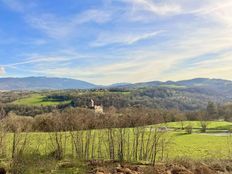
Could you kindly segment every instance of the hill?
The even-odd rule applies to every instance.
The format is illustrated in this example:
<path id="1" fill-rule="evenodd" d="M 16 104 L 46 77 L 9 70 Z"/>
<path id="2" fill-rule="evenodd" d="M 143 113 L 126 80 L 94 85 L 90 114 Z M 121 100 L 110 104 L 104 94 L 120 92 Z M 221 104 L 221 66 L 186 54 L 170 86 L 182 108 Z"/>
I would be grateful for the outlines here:
<path id="1" fill-rule="evenodd" d="M 194 79 L 178 81 L 165 81 L 167 82 L 155 81 L 147 82 L 131 84 L 122 86 L 122 85 L 117 87 L 119 88 L 128 89 L 149 88 L 166 88 L 175 90 L 181 92 L 196 96 L 198 95 L 202 97 L 203 96 L 207 96 L 212 99 L 212 97 L 216 99 L 217 100 L 227 100 L 227 101 L 232 99 L 232 81 L 220 79 L 199 78 Z"/>
<path id="2" fill-rule="evenodd" d="M 208 87 L 215 88 L 228 87 L 232 88 L 232 81 L 220 79 L 199 78 L 198 78 L 194 78 L 194 79 L 185 80 L 177 81 L 164 81 L 166 82 L 158 81 L 143 82 L 139 83 L 129 84 L 120 85 L 119 87 L 137 88 L 151 87 L 164 86 L 169 87 L 167 86 L 174 87 L 172 86 L 179 87 Z"/>
<path id="3" fill-rule="evenodd" d="M 53 90 L 62 89 L 85 89 L 96 88 L 97 86 L 91 83 L 79 80 L 64 78 L 60 78 L 42 77 L 27 77 L 23 78 L 0 78 L 0 90 L 32 90 L 51 89 L 55 89 Z"/>
<path id="4" fill-rule="evenodd" d="M 158 97 L 159 103 L 161 98 L 166 101 L 166 104 L 168 99 L 172 100 L 176 100 L 182 103 L 195 103 L 202 104 L 202 102 L 206 103 L 209 101 L 220 102 L 218 103 L 230 102 L 232 98 L 232 81 L 219 79 L 199 78 L 192 79 L 188 80 L 176 81 L 169 81 L 163 82 L 159 81 L 155 81 L 130 84 L 132 83 L 119 83 L 107 86 L 99 86 L 94 84 L 79 80 L 64 78 L 38 77 L 27 77 L 23 78 L 0 78 L 0 90 L 43 90 L 48 89 L 52 90 L 73 89 L 101 89 L 99 88 L 107 89 L 115 91 L 137 91 L 137 96 L 136 100 L 142 100 L 138 97 L 150 97 L 146 99 L 150 99 L 154 100 Z"/>

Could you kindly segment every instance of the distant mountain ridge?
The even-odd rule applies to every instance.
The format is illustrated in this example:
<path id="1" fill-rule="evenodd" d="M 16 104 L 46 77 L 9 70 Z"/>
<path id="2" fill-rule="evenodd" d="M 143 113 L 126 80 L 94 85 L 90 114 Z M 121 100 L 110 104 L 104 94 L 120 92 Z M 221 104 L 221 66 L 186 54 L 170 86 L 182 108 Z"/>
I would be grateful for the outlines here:
<path id="1" fill-rule="evenodd" d="M 220 87 L 225 85 L 229 86 L 232 85 L 232 81 L 228 80 L 219 79 L 201 78 L 195 78 L 193 79 L 177 81 L 167 81 L 163 82 L 161 81 L 157 81 L 143 82 L 131 84 L 120 85 L 120 87 L 132 87 L 136 88 L 141 87 L 151 87 L 162 86 L 166 85 L 166 86 L 170 85 L 183 86 L 190 87 L 194 87 L 213 86 L 220 86 Z"/>
<path id="2" fill-rule="evenodd" d="M 219 79 L 199 78 L 195 78 L 195 79 L 176 81 L 165 81 L 167 82 L 155 81 L 147 82 L 131 84 L 117 87 L 119 88 L 126 89 L 148 88 L 168 88 L 178 92 L 185 93 L 184 96 L 186 96 L 186 92 L 187 93 L 193 96 L 200 98 L 200 96 L 204 96 L 210 100 L 214 97 L 213 101 L 230 101 L 231 103 L 232 97 L 232 81 L 228 80 Z"/>
<path id="3" fill-rule="evenodd" d="M 23 78 L 0 78 L 0 90 L 31 90 L 54 89 L 54 90 L 61 89 L 83 89 L 106 88 L 129 88 L 127 89 L 136 88 L 156 87 L 177 88 L 182 88 L 182 89 L 186 88 L 189 90 L 192 88 L 203 91 L 213 91 L 218 93 L 225 94 L 232 93 L 232 81 L 220 79 L 198 78 L 188 80 L 174 81 L 168 81 L 164 82 L 160 81 L 154 81 L 137 83 L 131 84 L 133 83 L 118 83 L 107 86 L 97 85 L 85 81 L 73 79 L 66 78 L 48 77 L 25 77 Z"/>
<path id="4" fill-rule="evenodd" d="M 23 78 L 0 78 L 0 90 L 34 90 L 51 89 L 55 89 L 53 90 L 60 89 L 86 89 L 95 88 L 98 86 L 97 85 L 87 82 L 79 80 L 72 79 L 66 78 L 62 78 L 44 77 L 27 77 Z"/>

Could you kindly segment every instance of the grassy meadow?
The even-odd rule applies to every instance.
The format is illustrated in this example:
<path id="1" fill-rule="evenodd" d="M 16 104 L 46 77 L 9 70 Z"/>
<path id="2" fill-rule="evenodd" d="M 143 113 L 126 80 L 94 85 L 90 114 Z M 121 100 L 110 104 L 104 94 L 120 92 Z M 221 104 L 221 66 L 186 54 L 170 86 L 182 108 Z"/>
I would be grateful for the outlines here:
<path id="1" fill-rule="evenodd" d="M 227 122 L 212 122 L 209 125 L 209 133 L 200 133 L 196 129 L 192 134 L 188 134 L 183 130 L 171 130 L 164 134 L 165 138 L 169 139 L 170 142 L 167 149 L 165 149 L 167 158 L 186 157 L 197 159 L 217 157 L 218 158 L 227 158 L 229 154 L 229 147 L 232 143 L 232 138 L 229 134 L 225 134 L 221 135 L 219 128 L 230 128 L 231 123 Z M 89 137 L 89 154 L 91 157 L 107 159 L 108 157 L 106 152 L 108 149 L 107 144 L 108 138 L 108 134 L 107 130 L 104 129 L 100 130 L 92 130 L 74 132 L 59 132 L 56 137 L 55 133 L 34 132 L 30 133 L 21 133 L 18 139 L 23 142 L 24 138 L 27 137 L 27 142 L 26 146 L 25 151 L 29 153 L 36 153 L 43 156 L 51 153 L 56 148 L 55 142 L 57 137 L 63 141 L 61 143 L 64 149 L 65 156 L 72 156 L 74 149 L 73 140 L 73 136 L 79 136 L 76 138 L 82 139 L 83 143 L 87 143 L 86 137 Z M 135 129 L 131 128 L 126 128 L 124 130 L 128 136 L 125 141 L 125 152 L 130 145 L 131 147 L 128 149 L 132 149 L 132 144 L 133 144 L 135 137 L 134 133 Z M 12 140 L 13 134 L 8 132 L 7 137 L 7 150 L 6 156 L 11 158 L 12 146 Z M 138 128 L 142 136 L 142 134 L 145 129 L 144 138 L 145 144 L 151 127 L 156 127 L 154 126 L 149 126 L 144 129 L 142 128 Z M 181 123 L 177 122 L 165 124 L 169 127 L 180 128 L 180 124 Z M 195 128 L 201 128 L 197 125 L 201 123 L 193 121 L 195 122 L 187 122 L 192 124 Z M 118 133 L 119 129 L 114 129 L 115 136 Z M 99 148 L 99 142 L 101 147 L 100 146 L 101 155 L 98 154 Z M 214 133 L 210 133 L 212 129 L 215 130 Z M 138 140 L 141 141 L 141 135 Z M 81 132 L 82 136 L 80 136 L 80 132 Z"/>
<path id="2" fill-rule="evenodd" d="M 232 124 L 231 122 L 223 121 L 208 121 L 204 123 L 208 124 L 207 125 L 207 129 L 212 130 L 230 130 L 228 129 L 232 128 Z M 185 127 L 189 125 L 191 125 L 193 129 L 200 129 L 201 127 L 201 122 L 199 121 L 184 121 L 181 123 L 182 122 L 170 122 L 165 124 L 166 127 L 171 128 L 178 129 L 182 128 L 182 123 L 183 125 Z"/>
<path id="3" fill-rule="evenodd" d="M 21 105 L 25 105 L 40 106 L 47 106 L 56 105 L 68 103 L 71 101 L 59 101 L 50 99 L 46 99 L 46 97 L 40 94 L 34 94 L 30 95 L 31 96 L 25 98 L 19 99 L 13 102 L 13 104 Z"/>
<path id="4" fill-rule="evenodd" d="M 0 165 L 10 168 L 9 166 L 11 162 L 13 146 L 13 137 L 16 136 L 16 150 L 19 154 L 23 152 L 26 164 L 19 164 L 27 169 L 20 169 L 26 174 L 39 173 L 50 173 L 59 174 L 63 173 L 70 174 L 81 174 L 85 173 L 88 167 L 81 161 L 90 159 L 108 160 L 110 159 L 109 152 L 109 130 L 105 129 L 99 130 L 92 130 L 65 132 L 32 132 L 15 134 L 11 133 L 5 134 L 5 147 L 0 147 L 3 151 L 0 162 Z M 218 128 L 229 128 L 232 123 L 226 122 L 210 122 L 210 129 L 205 133 L 202 133 L 198 130 L 200 122 L 192 122 L 185 122 L 197 128 L 192 134 L 188 134 L 183 130 L 179 129 L 181 124 L 178 122 L 169 123 L 160 125 L 154 125 L 143 127 L 119 129 L 118 128 L 112 129 L 113 134 L 114 154 L 116 159 L 117 159 L 120 146 L 120 132 L 122 131 L 124 136 L 123 141 L 124 161 L 133 162 L 139 161 L 145 163 L 149 163 L 150 160 L 148 155 L 148 161 L 146 161 L 144 157 L 145 151 L 151 149 L 154 141 L 151 135 L 151 141 L 149 141 L 149 134 L 155 133 L 155 128 L 166 125 L 171 128 L 175 127 L 176 129 L 172 129 L 167 132 L 161 132 L 160 134 L 164 141 L 164 154 L 160 153 L 163 149 L 159 147 L 159 152 L 157 158 L 158 161 L 167 160 L 172 160 L 178 158 L 187 158 L 195 160 L 212 159 L 227 159 L 231 157 L 232 138 L 230 134 L 225 134 L 221 135 L 221 130 Z M 55 160 L 53 157 L 58 147 L 62 149 L 63 156 L 62 160 Z M 138 150 L 135 154 L 135 145 L 137 141 Z M 207 132 L 215 130 L 213 134 L 207 134 Z M 148 144 L 148 148 L 144 147 Z"/>

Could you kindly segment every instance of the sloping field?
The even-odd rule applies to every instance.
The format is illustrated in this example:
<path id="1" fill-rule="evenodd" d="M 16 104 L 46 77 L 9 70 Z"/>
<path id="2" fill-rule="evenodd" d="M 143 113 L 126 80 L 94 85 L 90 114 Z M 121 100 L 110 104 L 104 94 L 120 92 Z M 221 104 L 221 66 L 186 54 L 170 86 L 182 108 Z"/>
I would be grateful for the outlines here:
<path id="1" fill-rule="evenodd" d="M 44 133 L 39 132 L 37 133 L 23 133 L 18 135 L 23 145 L 24 137 L 27 137 L 26 152 L 30 153 L 34 153 L 42 155 L 47 155 L 52 154 L 57 147 L 56 141 L 59 139 L 61 145 L 65 156 L 73 155 L 74 151 L 79 153 L 75 155 L 80 155 L 83 153 L 84 157 L 88 159 L 96 158 L 105 159 L 109 159 L 109 131 L 104 129 L 105 130 L 92 130 L 73 132 Z M 164 154 L 162 154 L 162 158 L 168 158 L 172 159 L 178 157 L 187 157 L 195 159 L 218 158 L 222 159 L 227 158 L 230 154 L 230 148 L 232 144 L 232 139 L 230 135 L 218 136 L 197 133 L 191 134 L 187 134 L 183 131 L 170 131 L 161 135 L 165 142 L 164 149 Z M 129 161 L 133 161 L 136 155 L 136 160 L 139 160 L 139 154 L 143 162 L 144 160 L 145 151 L 152 148 L 154 141 L 154 131 L 149 128 L 127 128 L 125 129 L 113 129 L 113 140 L 115 153 L 115 157 L 117 158 L 120 139 L 121 135 L 123 135 L 123 150 L 125 154 L 124 158 Z M 7 148 L 7 156 L 11 156 L 12 148 L 12 140 L 13 134 L 11 133 L 7 135 L 8 139 Z M 138 153 L 134 154 L 135 144 L 137 144 Z M 138 138 L 136 142 L 136 135 L 138 135 Z M 149 138 L 149 134 L 153 135 Z M 161 159 L 160 150 L 159 155 Z M 74 149 L 79 148 L 81 149 Z"/>
<path id="2" fill-rule="evenodd" d="M 60 101 L 49 99 L 49 100 L 45 98 L 46 97 L 39 94 L 34 94 L 29 97 L 20 99 L 13 102 L 13 104 L 23 105 L 27 105 L 42 106 L 40 105 L 44 106 L 55 105 L 68 103 L 71 101 Z"/>
<path id="3" fill-rule="evenodd" d="M 232 124 L 231 122 L 223 121 L 208 121 L 204 123 L 208 124 L 207 125 L 207 129 L 216 130 L 227 130 L 231 128 L 232 128 Z M 166 127 L 171 128 L 182 128 L 182 123 L 184 127 L 185 127 L 189 125 L 190 125 L 194 128 L 192 129 L 200 129 L 201 127 L 201 122 L 199 121 L 184 121 L 181 123 L 182 122 L 172 122 L 164 124 Z"/>

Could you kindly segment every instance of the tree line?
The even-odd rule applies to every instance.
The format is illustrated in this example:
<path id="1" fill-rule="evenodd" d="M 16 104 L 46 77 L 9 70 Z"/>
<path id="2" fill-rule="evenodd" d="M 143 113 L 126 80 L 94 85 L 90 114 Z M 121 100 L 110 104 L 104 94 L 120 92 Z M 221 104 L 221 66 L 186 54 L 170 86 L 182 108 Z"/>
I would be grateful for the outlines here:
<path id="1" fill-rule="evenodd" d="M 66 128 L 62 131 L 71 130 L 86 130 L 91 129 L 114 128 L 123 128 L 143 126 L 148 125 L 152 125 L 160 123 L 179 121 L 179 122 L 188 120 L 191 121 L 197 120 L 200 121 L 219 120 L 218 119 L 229 121 L 231 121 L 232 117 L 232 105 L 217 105 L 209 101 L 207 108 L 203 110 L 188 112 L 184 112 L 179 110 L 173 109 L 155 109 L 140 107 L 130 107 L 118 109 L 112 106 L 104 109 L 104 113 L 95 113 L 94 110 L 86 108 L 79 108 L 67 107 L 63 109 L 52 109 L 46 113 L 39 114 L 32 117 L 28 116 L 19 116 L 15 113 L 4 109 L 4 107 L 0 105 L 0 115 L 1 121 L 6 125 L 7 131 L 13 131 L 16 129 L 15 126 L 20 126 L 23 130 L 32 131 L 43 131 L 47 132 L 52 131 L 60 125 L 61 125 L 61 129 Z"/>

